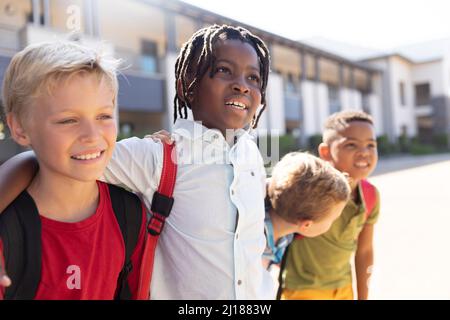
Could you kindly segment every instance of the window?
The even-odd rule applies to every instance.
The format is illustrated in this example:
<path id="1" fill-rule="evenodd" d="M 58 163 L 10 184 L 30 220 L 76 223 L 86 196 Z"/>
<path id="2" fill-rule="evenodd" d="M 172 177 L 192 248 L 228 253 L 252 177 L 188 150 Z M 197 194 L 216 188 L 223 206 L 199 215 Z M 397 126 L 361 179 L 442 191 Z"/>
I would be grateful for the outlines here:
<path id="1" fill-rule="evenodd" d="M 425 83 L 421 84 L 416 84 L 415 87 L 415 102 L 416 106 L 420 106 L 429 105 L 430 103 L 430 98 L 431 94 L 430 85 L 429 83 Z"/>
<path id="2" fill-rule="evenodd" d="M 406 104 L 405 90 L 405 86 L 404 82 L 400 82 L 399 87 L 400 98 L 400 102 L 401 106 L 405 106 Z"/>
<path id="3" fill-rule="evenodd" d="M 145 72 L 151 73 L 155 73 L 158 72 L 158 68 L 157 57 L 158 57 L 157 50 L 157 46 L 156 42 L 148 40 L 142 40 L 141 43 L 141 70 Z"/>
<path id="4" fill-rule="evenodd" d="M 363 111 L 367 113 L 367 114 L 371 114 L 370 98 L 370 94 L 366 92 L 363 92 L 362 95 L 362 107 Z"/>
<path id="5" fill-rule="evenodd" d="M 337 86 L 328 85 L 328 94 L 329 106 L 329 110 L 330 114 L 332 114 L 340 111 L 341 109 L 339 91 L 339 87 Z"/>
<path id="6" fill-rule="evenodd" d="M 297 91 L 296 84 L 293 78 L 292 74 L 288 74 L 286 84 L 286 91 L 292 93 L 296 93 Z"/>
<path id="7" fill-rule="evenodd" d="M 26 19 L 27 17 L 27 22 L 32 23 L 34 23 L 34 19 L 33 12 L 29 12 L 31 13 L 28 13 Z M 41 12 L 41 14 L 39 14 L 39 19 L 38 24 L 43 25 L 44 25 L 44 16 Z"/>

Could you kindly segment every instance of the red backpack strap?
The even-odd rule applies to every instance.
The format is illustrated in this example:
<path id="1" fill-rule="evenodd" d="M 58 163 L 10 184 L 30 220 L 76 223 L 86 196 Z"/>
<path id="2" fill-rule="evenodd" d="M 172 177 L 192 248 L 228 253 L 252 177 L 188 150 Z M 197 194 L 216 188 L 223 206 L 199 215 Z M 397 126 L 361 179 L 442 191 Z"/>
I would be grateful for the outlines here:
<path id="1" fill-rule="evenodd" d="M 159 187 L 157 192 L 154 193 L 151 206 L 151 217 L 147 227 L 148 232 L 142 261 L 137 299 L 141 300 L 145 300 L 149 299 L 150 289 L 155 251 L 159 236 L 163 229 L 165 222 L 171 211 L 174 202 L 173 195 L 177 171 L 177 166 L 172 158 L 172 153 L 175 147 L 175 143 L 170 145 L 163 142 L 164 156 L 163 165 Z"/>
<path id="2" fill-rule="evenodd" d="M 363 196 L 366 209 L 366 220 L 369 218 L 372 213 L 377 201 L 376 188 L 370 183 L 366 180 L 361 180 L 361 186 L 362 194 Z"/>
<path id="3" fill-rule="evenodd" d="M 170 145 L 163 142 L 164 150 L 164 156 L 163 165 L 159 187 L 157 192 L 154 193 L 151 206 L 151 211 L 152 215 L 148 227 L 149 233 L 154 236 L 159 236 L 163 228 L 166 219 L 169 215 L 174 201 L 172 196 L 175 184 L 177 168 L 176 164 L 172 160 L 172 151 L 174 148 L 175 144 Z"/>
<path id="4" fill-rule="evenodd" d="M 304 238 L 305 237 L 301 234 L 297 233 L 294 234 L 294 239 L 296 240 L 300 240 Z"/>

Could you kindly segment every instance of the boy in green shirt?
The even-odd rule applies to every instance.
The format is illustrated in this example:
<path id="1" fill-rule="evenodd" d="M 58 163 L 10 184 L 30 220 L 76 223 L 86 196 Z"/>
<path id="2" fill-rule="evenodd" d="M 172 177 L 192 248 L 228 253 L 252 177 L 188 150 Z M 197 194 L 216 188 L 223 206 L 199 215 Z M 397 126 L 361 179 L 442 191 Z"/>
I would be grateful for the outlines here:
<path id="1" fill-rule="evenodd" d="M 373 191 L 375 201 L 373 207 L 368 204 L 368 200 L 363 196 L 362 183 L 372 172 L 375 168 L 377 163 L 377 150 L 376 137 L 372 118 L 364 112 L 358 111 L 343 111 L 331 115 L 326 121 L 323 136 L 323 141 L 319 147 L 319 154 L 321 158 L 329 162 L 337 169 L 349 175 L 352 192 L 352 196 L 340 216 L 333 224 L 329 231 L 318 237 L 298 239 L 294 240 L 288 250 L 282 277 L 282 284 L 281 299 L 318 299 L 322 300 L 333 299 L 353 299 L 352 276 L 350 260 L 354 253 L 358 299 L 368 299 L 368 283 L 371 273 L 373 261 L 373 226 L 378 219 L 379 211 L 379 193 L 373 186 L 369 184 Z"/>

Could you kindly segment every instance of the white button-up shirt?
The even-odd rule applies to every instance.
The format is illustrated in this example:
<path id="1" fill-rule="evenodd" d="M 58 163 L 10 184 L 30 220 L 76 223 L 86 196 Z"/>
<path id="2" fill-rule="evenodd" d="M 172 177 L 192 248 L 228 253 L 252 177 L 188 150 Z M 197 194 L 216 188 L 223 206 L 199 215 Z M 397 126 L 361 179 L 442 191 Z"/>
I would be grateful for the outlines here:
<path id="1" fill-rule="evenodd" d="M 268 272 L 263 268 L 262 257 L 266 242 L 264 234 L 264 210 L 265 176 L 262 158 L 252 136 L 244 130 L 239 131 L 237 140 L 231 147 L 219 131 L 208 129 L 194 121 L 179 119 L 174 126 L 173 136 L 176 142 L 178 170 L 174 193 L 174 205 L 158 243 L 155 257 L 151 291 L 151 299 L 273 299 L 275 295 L 273 283 Z M 142 194 L 145 204 L 150 207 L 153 194 L 158 189 L 163 163 L 163 145 L 150 139 L 131 138 L 118 142 L 113 157 L 105 173 L 105 180 L 110 183 L 123 185 L 135 192 Z"/>

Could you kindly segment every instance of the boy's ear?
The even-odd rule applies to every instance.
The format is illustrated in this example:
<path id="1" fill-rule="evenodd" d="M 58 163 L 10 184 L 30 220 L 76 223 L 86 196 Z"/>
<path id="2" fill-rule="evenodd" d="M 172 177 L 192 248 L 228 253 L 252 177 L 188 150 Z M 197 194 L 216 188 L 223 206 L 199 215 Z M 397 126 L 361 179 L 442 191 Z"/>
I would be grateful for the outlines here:
<path id="1" fill-rule="evenodd" d="M 31 145 L 31 142 L 28 135 L 19 120 L 14 114 L 10 112 L 6 116 L 7 123 L 10 129 L 11 135 L 14 140 L 19 144 L 27 147 Z"/>
<path id="2" fill-rule="evenodd" d="M 298 223 L 298 230 L 300 234 L 307 234 L 309 230 L 312 225 L 313 221 L 311 220 L 300 220 Z"/>
<path id="3" fill-rule="evenodd" d="M 329 145 L 326 144 L 322 142 L 318 147 L 318 151 L 320 158 L 324 160 L 329 161 L 331 160 L 331 153 Z"/>

